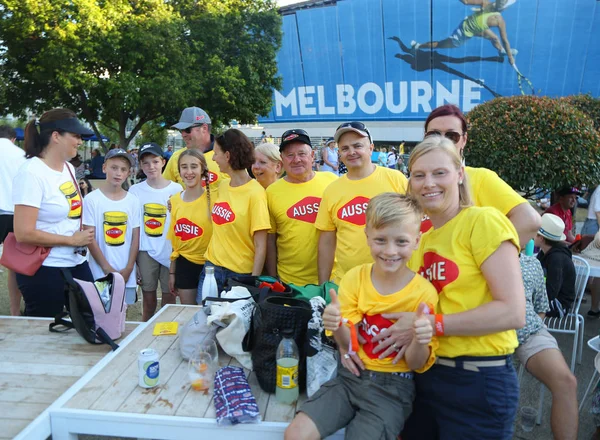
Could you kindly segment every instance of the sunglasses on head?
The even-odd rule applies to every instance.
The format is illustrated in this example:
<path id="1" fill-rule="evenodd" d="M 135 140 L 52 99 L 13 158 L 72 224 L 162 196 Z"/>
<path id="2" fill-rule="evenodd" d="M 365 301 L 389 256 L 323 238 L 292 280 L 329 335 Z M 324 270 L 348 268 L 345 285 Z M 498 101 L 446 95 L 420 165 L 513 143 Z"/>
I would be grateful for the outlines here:
<path id="1" fill-rule="evenodd" d="M 192 130 L 196 127 L 200 127 L 202 124 L 200 125 L 194 125 L 185 129 L 180 130 L 180 132 L 185 132 L 186 134 L 190 134 Z"/>
<path id="2" fill-rule="evenodd" d="M 353 121 L 351 122 L 347 122 L 340 125 L 336 130 L 337 131 L 343 128 L 353 128 L 367 133 L 370 142 L 372 143 L 372 138 L 369 131 L 365 125 L 364 123 L 357 121 Z"/>
<path id="3" fill-rule="evenodd" d="M 455 144 L 457 144 L 460 140 L 464 133 L 460 133 L 452 131 L 442 132 L 438 130 L 432 130 L 427 132 L 426 131 L 424 138 L 426 138 L 432 136 L 442 136 L 450 140 Z"/>

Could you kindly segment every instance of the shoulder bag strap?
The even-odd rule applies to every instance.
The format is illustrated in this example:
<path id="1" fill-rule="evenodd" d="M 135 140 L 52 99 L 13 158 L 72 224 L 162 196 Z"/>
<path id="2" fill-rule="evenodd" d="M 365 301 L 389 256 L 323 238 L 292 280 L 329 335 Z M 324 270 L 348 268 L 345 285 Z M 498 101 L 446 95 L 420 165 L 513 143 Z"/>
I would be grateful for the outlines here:
<path id="1" fill-rule="evenodd" d="M 64 319 L 69 314 L 66 312 L 62 312 L 55 316 L 55 321 L 49 324 L 49 332 L 64 332 L 74 328 L 73 323 Z M 56 329 L 57 326 L 65 327 L 61 330 Z"/>
<path id="2" fill-rule="evenodd" d="M 80 191 L 78 183 L 75 178 L 71 170 L 68 162 L 65 162 L 65 165 L 67 168 L 74 184 L 76 190 L 79 196 L 81 204 L 81 215 L 79 219 L 80 221 L 79 231 L 83 230 L 82 226 L 83 210 L 83 198 Z"/>

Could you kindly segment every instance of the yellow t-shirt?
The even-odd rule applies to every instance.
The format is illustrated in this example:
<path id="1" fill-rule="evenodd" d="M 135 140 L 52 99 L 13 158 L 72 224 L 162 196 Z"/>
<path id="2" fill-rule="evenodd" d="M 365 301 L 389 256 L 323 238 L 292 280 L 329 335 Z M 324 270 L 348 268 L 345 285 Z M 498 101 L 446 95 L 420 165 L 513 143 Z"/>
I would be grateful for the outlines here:
<path id="1" fill-rule="evenodd" d="M 438 296 L 435 289 L 428 281 L 418 274 L 400 291 L 387 295 L 380 295 L 372 284 L 371 274 L 373 263 L 356 266 L 345 274 L 339 286 L 339 298 L 342 316 L 355 324 L 359 323 L 359 334 L 367 341 L 360 345 L 359 356 L 368 370 L 384 372 L 410 372 L 404 358 L 396 364 L 392 364 L 395 354 L 383 359 L 378 359 L 379 353 L 373 355 L 372 351 L 377 346 L 370 341 L 383 329 L 391 326 L 394 322 L 380 316 L 385 313 L 410 312 L 416 312 L 420 303 L 425 302 L 432 312 L 438 300 Z M 417 372 L 423 372 L 429 369 L 435 360 L 435 352 L 438 346 L 438 339 L 434 337 L 429 345 L 431 350 L 428 362 Z"/>
<path id="2" fill-rule="evenodd" d="M 464 167 L 468 178 L 473 205 L 482 207 L 486 206 L 495 208 L 506 215 L 515 207 L 523 203 L 529 203 L 515 191 L 494 172 L 485 168 Z M 432 226 L 430 220 L 425 216 L 421 226 L 421 232 L 427 232 Z"/>
<path id="3" fill-rule="evenodd" d="M 213 227 L 210 215 L 210 208 L 208 204 L 207 192 L 205 191 L 199 198 L 192 202 L 186 202 L 182 200 L 181 193 L 175 194 L 170 198 L 171 204 L 171 224 L 167 236 L 171 241 L 173 249 L 171 256 L 171 260 L 175 260 L 179 255 L 196 264 L 204 264 L 206 250 L 213 233 Z"/>
<path id="4" fill-rule="evenodd" d="M 332 280 L 337 283 L 347 271 L 356 266 L 373 261 L 368 247 L 364 230 L 366 222 L 366 208 L 371 198 L 385 192 L 393 192 L 405 194 L 407 186 L 407 179 L 401 172 L 383 167 L 376 167 L 375 171 L 367 177 L 359 180 L 349 180 L 346 174 L 330 184 L 325 190 L 315 225 L 319 231 L 336 231 L 336 248 L 335 257 L 337 264 L 332 275 Z"/>
<path id="5" fill-rule="evenodd" d="M 314 226 L 324 190 L 332 182 L 338 178 L 335 174 L 327 172 L 316 172 L 314 177 L 310 181 L 302 183 L 291 183 L 281 179 L 269 186 L 266 191 L 271 223 L 270 233 L 277 235 L 277 269 L 280 280 L 298 285 L 313 284 L 318 284 L 317 256 L 319 232 Z"/>
<path id="6" fill-rule="evenodd" d="M 213 233 L 206 255 L 207 260 L 216 265 L 224 267 L 236 273 L 252 273 L 255 251 L 253 235 L 257 231 L 270 229 L 270 225 L 266 193 L 263 187 L 255 180 L 251 180 L 247 183 L 238 187 L 231 187 L 227 182 L 219 188 L 219 195 L 212 209 Z"/>
<path id="7" fill-rule="evenodd" d="M 495 208 L 485 207 L 471 207 L 462 210 L 459 214 L 440 228 L 430 230 L 422 236 L 419 248 L 413 255 L 409 263 L 409 267 L 422 275 L 431 282 L 439 294 L 437 313 L 446 314 L 458 313 L 476 308 L 492 300 L 491 292 L 480 268 L 487 258 L 495 252 L 504 241 L 510 241 L 519 249 L 519 241 L 517 233 L 511 222 Z M 441 357 L 474 356 L 497 356 L 513 353 L 518 344 L 515 330 L 511 330 L 482 336 L 448 336 L 440 337 L 437 355 Z"/>
<path id="8" fill-rule="evenodd" d="M 475 206 L 488 206 L 496 208 L 506 216 L 515 206 L 528 202 L 514 190 L 493 171 L 485 168 L 480 168 L 464 167 L 467 174 L 473 200 Z"/>
<path id="9" fill-rule="evenodd" d="M 211 199 L 215 200 L 218 196 L 218 190 L 221 183 L 229 181 L 229 176 L 225 173 L 220 172 L 219 168 L 215 161 L 212 160 L 214 153 L 213 149 L 203 154 L 207 163 L 209 173 L 210 185 Z M 163 173 L 164 178 L 180 184 L 185 187 L 183 180 L 180 175 L 178 169 L 178 157 L 187 149 L 183 148 L 184 149 L 177 150 L 171 157 L 167 164 Z"/>

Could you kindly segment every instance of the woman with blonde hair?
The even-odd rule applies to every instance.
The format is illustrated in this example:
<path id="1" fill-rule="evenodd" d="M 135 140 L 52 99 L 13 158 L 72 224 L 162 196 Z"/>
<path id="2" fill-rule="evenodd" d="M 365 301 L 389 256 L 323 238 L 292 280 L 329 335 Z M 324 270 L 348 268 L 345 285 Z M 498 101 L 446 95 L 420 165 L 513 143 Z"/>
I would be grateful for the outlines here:
<path id="1" fill-rule="evenodd" d="M 430 280 L 440 296 L 435 313 L 428 316 L 439 340 L 436 363 L 430 370 L 416 377 L 417 396 L 413 412 L 402 435 L 403 440 L 419 439 L 464 438 L 465 426 L 469 426 L 469 438 L 511 439 L 516 412 L 518 407 L 519 387 L 511 357 L 518 344 L 515 330 L 525 324 L 525 297 L 519 262 L 519 240 L 516 230 L 508 218 L 495 208 L 472 206 L 468 181 L 461 159 L 453 143 L 440 136 L 429 136 L 410 155 L 409 168 L 411 175 L 409 191 L 420 203 L 434 227 L 423 235 L 418 249 L 412 256 L 409 266 Z M 398 350 L 397 361 L 400 356 L 402 341 L 395 332 L 387 332 L 395 342 L 390 348 Z M 400 319 L 402 314 L 384 315 L 387 319 Z M 380 357 L 388 355 L 386 350 Z"/>
<path id="2" fill-rule="evenodd" d="M 251 168 L 256 179 L 261 185 L 265 189 L 279 178 L 280 178 L 283 172 L 282 161 L 278 147 L 271 143 L 262 143 L 254 149 L 254 161 Z"/>

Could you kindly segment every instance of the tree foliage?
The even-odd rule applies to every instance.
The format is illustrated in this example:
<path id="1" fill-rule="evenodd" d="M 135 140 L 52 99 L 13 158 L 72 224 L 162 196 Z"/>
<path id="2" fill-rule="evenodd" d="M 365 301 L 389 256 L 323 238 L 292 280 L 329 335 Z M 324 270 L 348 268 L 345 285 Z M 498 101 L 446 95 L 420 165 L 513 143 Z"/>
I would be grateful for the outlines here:
<path id="1" fill-rule="evenodd" d="M 168 136 L 168 132 L 165 126 L 164 122 L 156 121 L 151 121 L 144 125 L 144 126 L 140 132 L 140 134 L 135 140 L 135 144 L 139 147 L 147 143 L 152 142 L 157 144 L 162 147 L 164 147 L 167 141 Z"/>
<path id="2" fill-rule="evenodd" d="M 198 1 L 130 0 L 4 0 L 0 12 L 0 39 L 1 77 L 7 79 L 4 94 L 4 112 L 21 114 L 28 108 L 39 113 L 53 107 L 62 106 L 70 108 L 82 115 L 98 134 L 97 122 L 101 121 L 111 132 L 105 133 L 125 148 L 145 123 L 162 117 L 174 123 L 185 106 L 198 105 L 205 109 L 216 123 L 236 119 L 246 122 L 254 121 L 256 114 L 265 114 L 270 110 L 272 87 L 280 85 L 276 75 L 275 55 L 281 40 L 280 19 L 271 0 L 202 0 Z"/>
<path id="3" fill-rule="evenodd" d="M 589 117 L 564 101 L 545 97 L 516 96 L 498 98 L 479 105 L 468 113 L 469 131 L 469 139 L 466 154 L 467 163 L 473 166 L 493 169 L 511 186 L 529 196 L 538 188 L 556 189 L 562 186 L 581 185 L 596 185 L 600 180 L 600 166 L 599 162 L 600 136 Z"/>
<path id="4" fill-rule="evenodd" d="M 596 130 L 600 131 L 600 99 L 595 98 L 588 94 L 581 94 L 577 95 L 574 95 L 561 98 L 566 102 L 575 107 L 590 117 L 592 120 L 596 129 Z"/>

